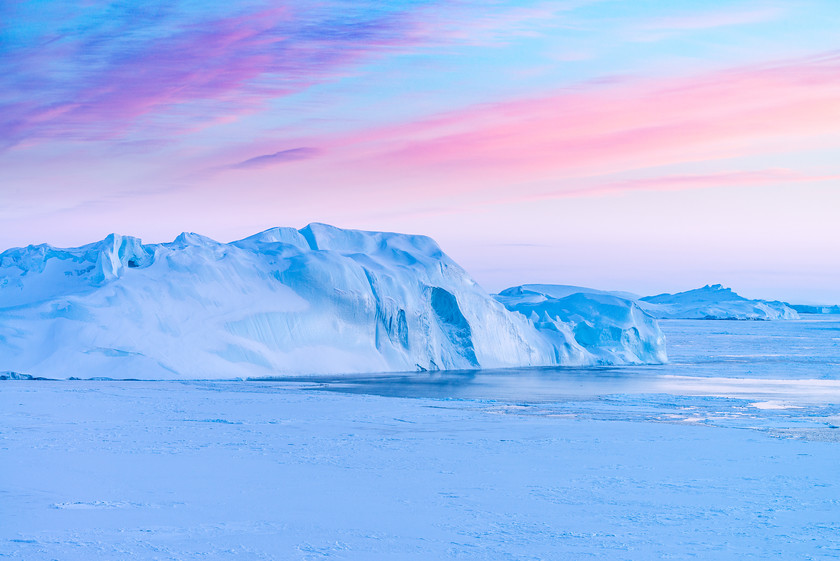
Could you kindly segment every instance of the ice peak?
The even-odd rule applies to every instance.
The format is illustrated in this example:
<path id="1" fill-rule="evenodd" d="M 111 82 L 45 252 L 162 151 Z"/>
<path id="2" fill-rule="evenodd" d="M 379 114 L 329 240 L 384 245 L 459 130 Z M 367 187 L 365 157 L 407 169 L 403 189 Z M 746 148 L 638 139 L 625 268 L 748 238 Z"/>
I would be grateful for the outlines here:
<path id="1" fill-rule="evenodd" d="M 290 227 L 273 227 L 235 242 L 232 244 L 241 247 L 253 247 L 265 244 L 275 244 L 280 243 L 294 246 L 302 250 L 310 250 L 309 243 L 297 229 Z"/>
<path id="2" fill-rule="evenodd" d="M 100 284 L 120 277 L 125 268 L 139 268 L 149 266 L 153 260 L 153 253 L 150 249 L 143 245 L 141 239 L 131 236 L 124 236 L 112 233 L 105 237 L 100 244 L 95 266 L 94 281 Z"/>
<path id="3" fill-rule="evenodd" d="M 181 232 L 170 245 L 181 248 L 192 246 L 212 246 L 219 245 L 219 243 L 208 237 L 192 232 Z"/>

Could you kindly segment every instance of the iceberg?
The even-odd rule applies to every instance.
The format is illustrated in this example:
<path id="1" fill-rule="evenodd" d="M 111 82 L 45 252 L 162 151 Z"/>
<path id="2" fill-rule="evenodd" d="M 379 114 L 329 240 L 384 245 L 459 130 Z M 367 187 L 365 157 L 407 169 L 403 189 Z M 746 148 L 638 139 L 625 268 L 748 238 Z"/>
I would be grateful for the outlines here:
<path id="1" fill-rule="evenodd" d="M 786 304 L 800 314 L 840 314 L 840 305 L 808 305 Z"/>
<path id="2" fill-rule="evenodd" d="M 645 346 L 653 324 L 644 323 L 640 310 L 610 296 L 581 298 L 573 315 L 550 307 L 537 314 L 524 303 L 503 305 L 487 293 L 431 239 L 424 236 L 350 230 L 315 223 L 300 229 L 274 228 L 232 243 L 221 243 L 195 233 L 182 233 L 171 243 L 143 244 L 138 238 L 111 234 L 102 241 L 67 250 L 44 244 L 12 249 L 0 254 L 0 369 L 48 378 L 181 379 L 267 378 L 293 375 L 631 363 L 664 360 L 664 343 L 653 350 Z"/>
<path id="3" fill-rule="evenodd" d="M 661 319 L 724 319 L 747 320 L 766 320 L 799 319 L 799 313 L 783 302 L 776 301 L 750 300 L 719 284 L 715 284 L 696 289 L 674 294 L 663 294 L 641 298 L 638 302 L 643 309 L 655 317 Z"/>
<path id="4" fill-rule="evenodd" d="M 527 316 L 543 337 L 550 341 L 556 349 L 579 346 L 595 359 L 596 364 L 654 364 L 667 362 L 665 337 L 655 319 L 647 313 L 632 299 L 632 295 L 564 285 L 522 285 L 504 290 L 495 297 L 508 309 Z"/>
<path id="5" fill-rule="evenodd" d="M 99 242 L 66 250 L 43 244 L 0 253 L 0 368 L 46 377 L 177 378 L 204 379 L 327 373 L 462 369 L 592 363 L 592 356 L 573 343 L 558 351 L 526 317 L 512 313 L 482 290 L 475 281 L 428 237 L 346 230 L 315 223 L 301 229 L 275 228 L 227 245 L 196 234 L 181 233 L 172 243 L 143 245 L 137 238 L 112 234 Z"/>

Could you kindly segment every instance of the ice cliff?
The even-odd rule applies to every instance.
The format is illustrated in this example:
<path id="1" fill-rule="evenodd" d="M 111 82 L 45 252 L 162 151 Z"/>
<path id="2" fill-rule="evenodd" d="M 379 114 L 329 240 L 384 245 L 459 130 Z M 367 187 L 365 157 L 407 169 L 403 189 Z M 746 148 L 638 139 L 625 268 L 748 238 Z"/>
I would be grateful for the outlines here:
<path id="1" fill-rule="evenodd" d="M 247 378 L 312 373 L 342 373 L 617 363 L 661 360 L 665 350 L 640 347 L 632 336 L 615 338 L 622 304 L 593 300 L 581 303 L 574 318 L 548 310 L 548 319 L 525 308 L 510 311 L 486 293 L 428 237 L 341 229 L 314 223 L 302 229 L 275 228 L 227 245 L 196 234 L 183 233 L 170 243 L 146 245 L 136 238 L 111 234 L 100 242 L 66 250 L 39 244 L 0 253 L 0 369 L 51 378 L 90 377 L 161 379 Z M 583 334 L 586 321 L 593 326 L 588 335 Z M 604 325 L 610 335 L 599 334 Z"/>
<path id="2" fill-rule="evenodd" d="M 717 319 L 764 320 L 799 319 L 798 313 L 785 303 L 776 301 L 752 300 L 742 297 L 729 288 L 725 288 L 719 284 L 715 284 L 684 292 L 644 297 L 639 300 L 639 305 L 656 318 L 665 319 Z"/>

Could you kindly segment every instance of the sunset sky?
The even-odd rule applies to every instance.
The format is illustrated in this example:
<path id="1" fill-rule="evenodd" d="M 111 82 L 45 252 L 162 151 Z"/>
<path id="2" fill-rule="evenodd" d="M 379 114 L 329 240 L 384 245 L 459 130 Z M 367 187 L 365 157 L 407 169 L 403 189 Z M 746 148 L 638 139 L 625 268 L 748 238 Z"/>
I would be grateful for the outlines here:
<path id="1" fill-rule="evenodd" d="M 655 0 L 524 2 L 481 1 L 279 2 L 184 0 L 122 2 L 46 1 L 0 3 L 0 250 L 37 242 L 73 247 L 118 231 L 151 242 L 171 241 L 180 231 L 194 231 L 226 242 L 272 227 L 324 222 L 343 227 L 428 234 L 490 291 L 528 282 L 573 284 L 651 294 L 721 282 L 746 296 L 814 303 L 840 303 L 840 2 L 833 0 L 719 1 Z"/>

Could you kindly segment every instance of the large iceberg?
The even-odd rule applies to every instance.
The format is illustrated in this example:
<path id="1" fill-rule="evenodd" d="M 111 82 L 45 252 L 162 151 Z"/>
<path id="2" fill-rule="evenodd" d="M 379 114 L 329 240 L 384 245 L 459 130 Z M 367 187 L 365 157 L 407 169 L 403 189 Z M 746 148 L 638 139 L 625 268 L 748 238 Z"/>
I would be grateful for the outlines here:
<path id="1" fill-rule="evenodd" d="M 594 364 L 625 361 L 627 355 L 580 342 L 560 320 L 555 327 L 564 334 L 547 337 L 544 324 L 509 310 L 486 293 L 428 237 L 341 229 L 314 223 L 302 229 L 275 228 L 227 245 L 196 234 L 183 233 L 170 243 L 145 245 L 137 238 L 112 234 L 99 242 L 67 250 L 39 244 L 0 253 L 0 369 L 50 378 L 93 377 L 159 379 L 251 378 L 313 373 L 346 373 Z"/>
<path id="2" fill-rule="evenodd" d="M 665 338 L 656 320 L 640 308 L 628 293 L 608 292 L 585 288 L 562 285 L 533 285 L 516 286 L 503 291 L 495 297 L 510 310 L 521 313 L 530 319 L 541 335 L 558 347 L 569 344 L 570 340 L 584 349 L 601 364 L 622 364 L 663 363 L 667 361 Z"/>
<path id="3" fill-rule="evenodd" d="M 716 319 L 763 320 L 798 319 L 798 312 L 786 304 L 778 301 L 750 300 L 719 284 L 715 284 L 696 289 L 674 294 L 663 294 L 641 298 L 638 304 L 657 319 Z"/>

